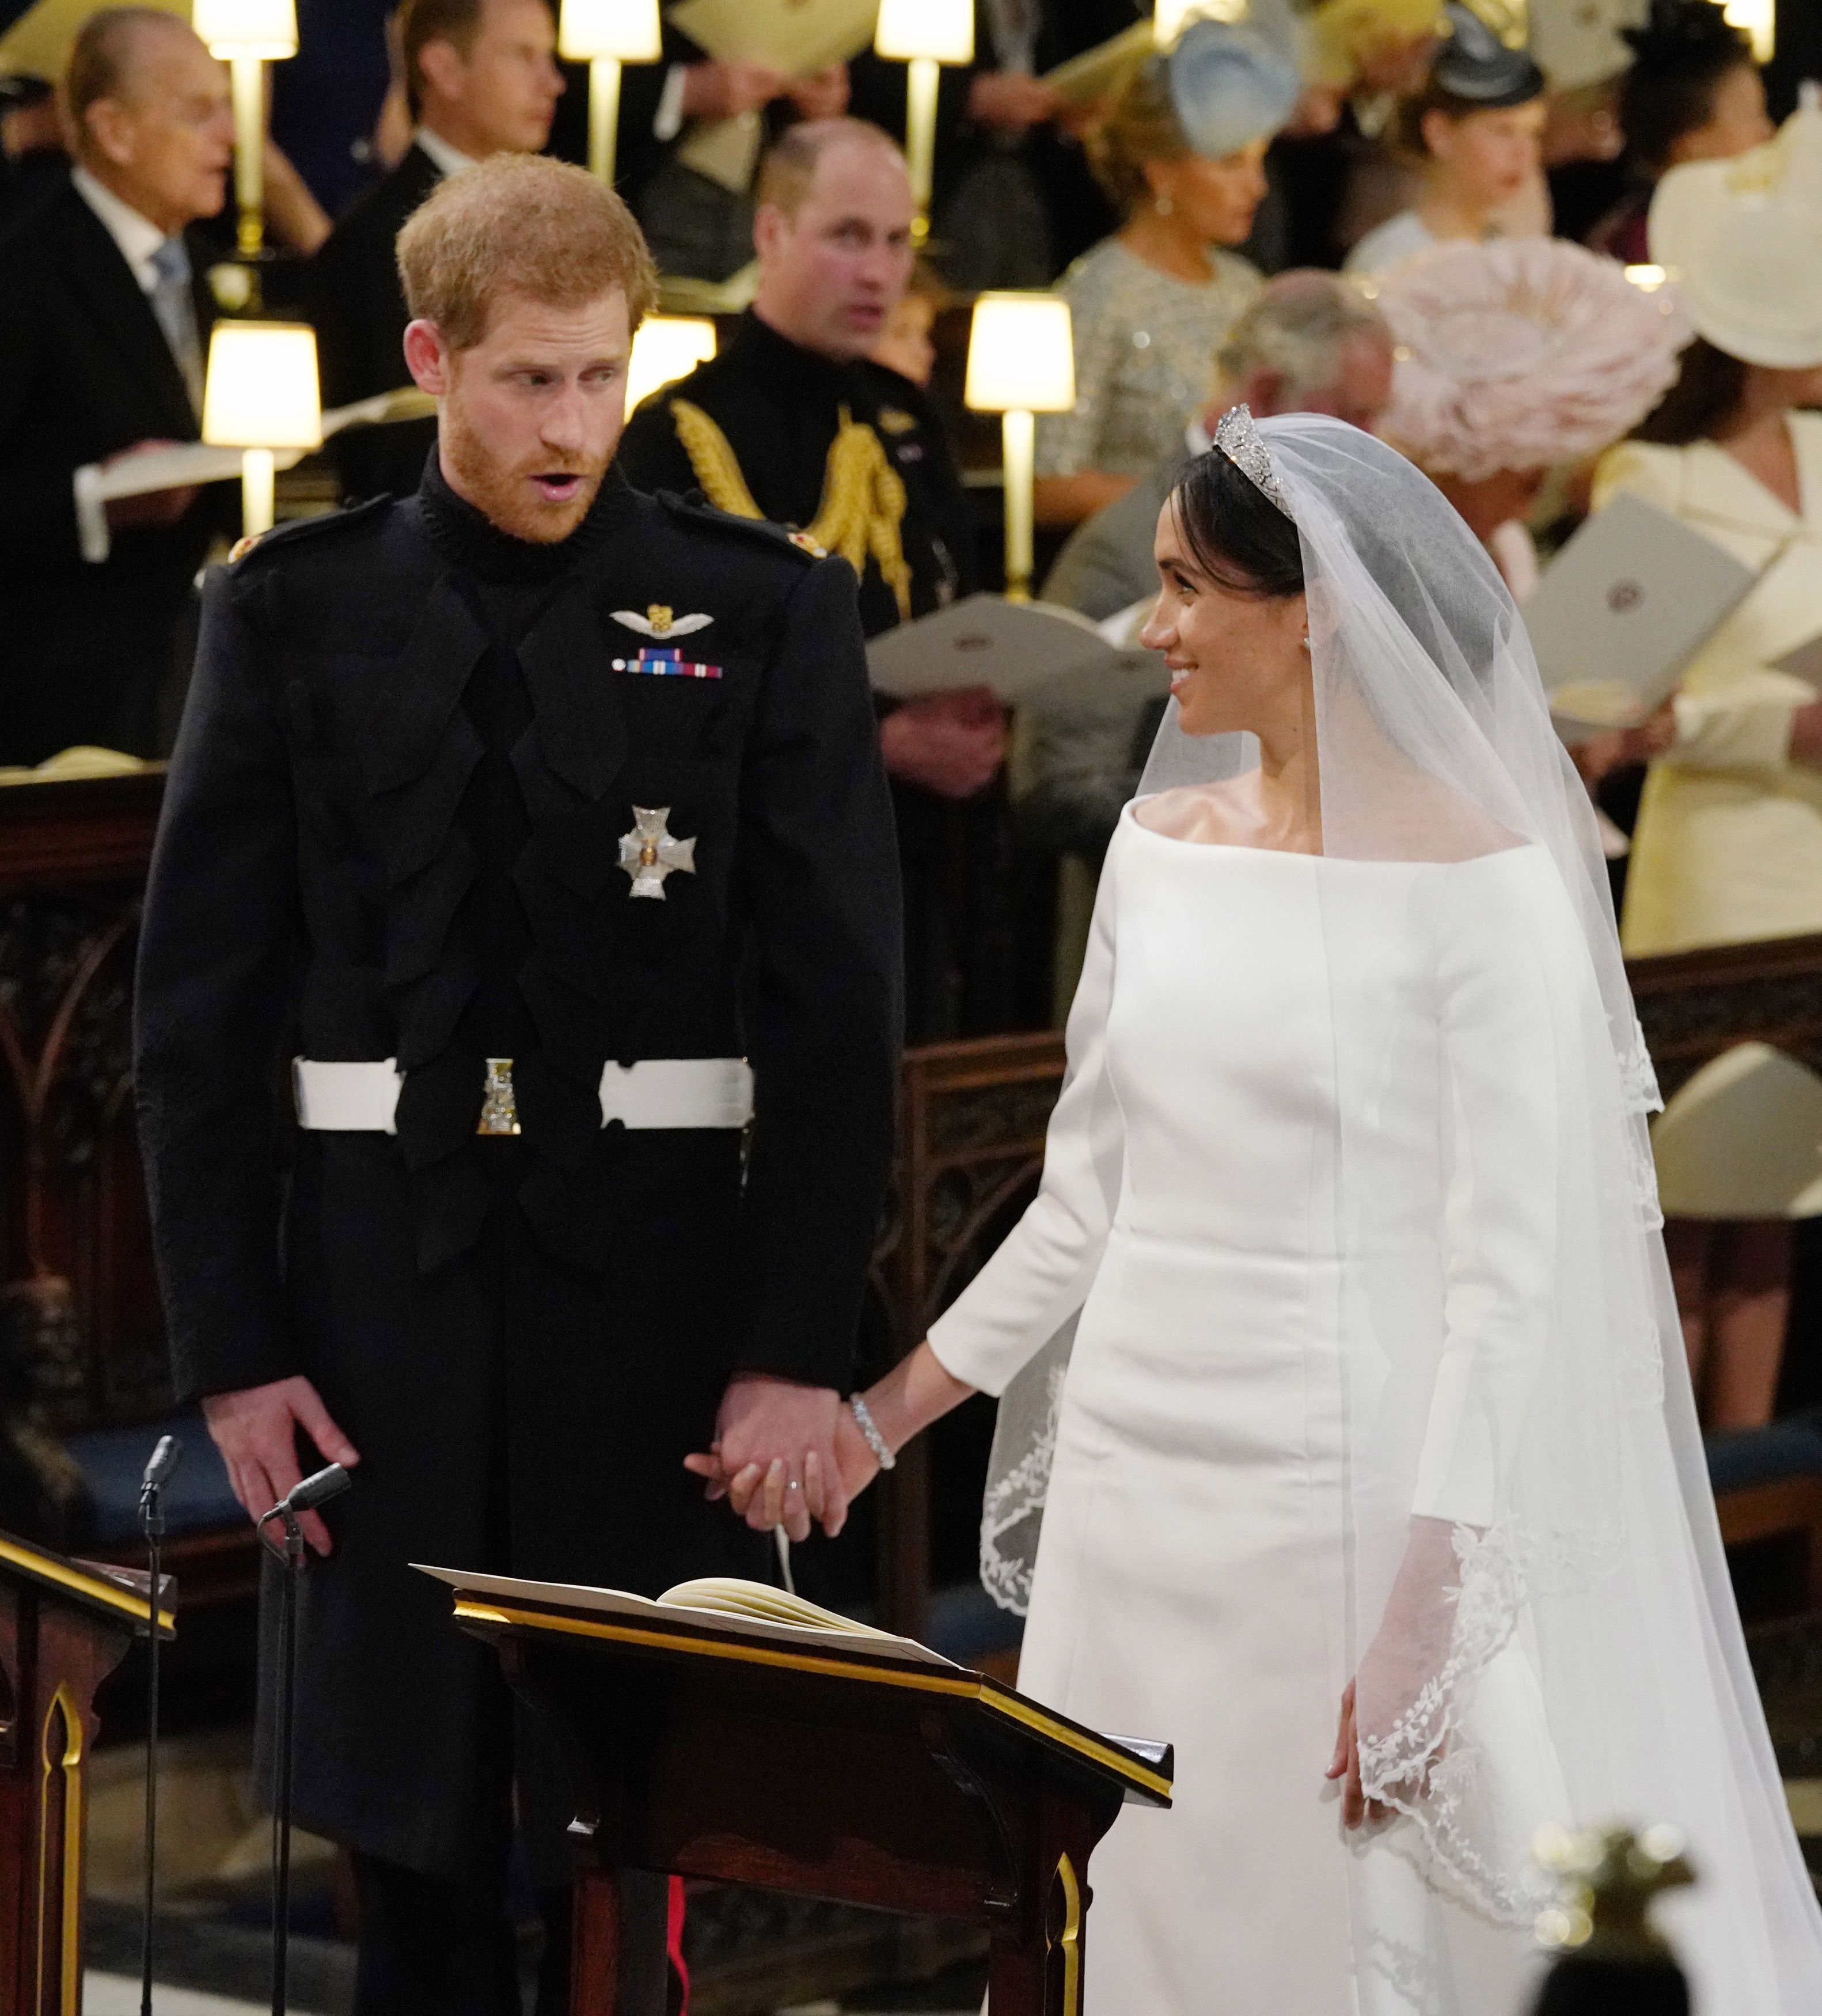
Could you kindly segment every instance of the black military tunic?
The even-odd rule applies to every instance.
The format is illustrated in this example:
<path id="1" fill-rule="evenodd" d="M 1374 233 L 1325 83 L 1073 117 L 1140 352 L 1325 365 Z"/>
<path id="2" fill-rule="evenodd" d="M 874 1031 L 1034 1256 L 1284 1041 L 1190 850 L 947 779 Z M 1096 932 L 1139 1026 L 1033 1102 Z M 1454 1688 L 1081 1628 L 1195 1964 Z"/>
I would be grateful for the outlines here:
<path id="1" fill-rule="evenodd" d="M 431 1874 L 473 1878 L 496 1865 L 504 1828 L 507 1719 L 489 1659 L 450 1625 L 447 1591 L 409 1570 L 419 1560 L 655 1592 L 688 1574 L 759 1570 L 758 1543 L 682 1470 L 736 1369 L 843 1387 L 889 1154 L 898 1024 L 900 917 L 892 832 L 849 570 L 813 560 L 774 531 L 608 482 L 584 527 L 559 547 L 512 541 L 448 491 L 432 463 L 419 494 L 279 531 L 210 582 L 197 675 L 173 768 L 147 902 L 138 982 L 140 1115 L 178 1384 L 197 1395 L 307 1373 L 362 1455 L 354 1489 L 330 1510 L 336 1551 L 307 1575 L 298 1764 L 300 1821 L 353 1847 Z M 599 1082 L 607 1061 L 746 1057 L 756 1108 L 751 1132 L 602 1126 Z M 398 1061 L 397 1132 L 300 1131 L 275 1095 L 281 1057 Z M 695 840 L 695 867 L 637 899 L 619 852 L 638 807 L 666 809 L 670 834 Z M 518 1758 L 540 1877 L 560 1881 L 566 1788 L 522 1743 Z M 488 1057 L 511 1057 L 519 1135 L 477 1137 Z M 664 652 L 667 617 L 706 617 Z"/>
<path id="2" fill-rule="evenodd" d="M 644 490 L 702 492 L 713 506 L 792 527 L 850 560 L 860 577 L 862 625 L 868 637 L 947 605 L 976 587 L 970 506 L 939 418 L 920 390 L 895 372 L 864 359 L 839 362 L 790 341 L 749 311 L 716 358 L 646 401 L 628 423 L 619 459 L 629 481 Z M 907 911 L 907 1032 L 915 1042 L 998 1031 L 1012 1022 L 1008 830 L 998 787 L 960 807 L 897 779 L 893 786 Z"/>

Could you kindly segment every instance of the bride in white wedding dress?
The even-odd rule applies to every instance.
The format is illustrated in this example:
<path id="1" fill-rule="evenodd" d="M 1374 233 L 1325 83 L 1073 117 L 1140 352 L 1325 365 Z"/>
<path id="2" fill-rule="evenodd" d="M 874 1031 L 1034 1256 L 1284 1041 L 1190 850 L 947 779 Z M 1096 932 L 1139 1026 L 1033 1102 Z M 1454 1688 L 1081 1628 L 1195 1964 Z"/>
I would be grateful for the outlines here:
<path id="1" fill-rule="evenodd" d="M 1542 1823 L 1671 1822 L 1685 1831 L 1702 1882 L 1662 1910 L 1694 1978 L 1700 2016 L 1810 2016 L 1822 2006 L 1822 1925 L 1787 1816 L 1721 1559 L 1658 1233 L 1644 1117 L 1655 1096 L 1619 958 L 1603 865 L 1586 799 L 1552 733 L 1523 626 L 1485 554 L 1437 491 L 1394 452 L 1340 423 L 1298 416 L 1253 427 L 1236 409 L 1159 520 L 1159 599 L 1144 640 L 1169 661 L 1177 703 L 1107 857 L 1039 1195 L 997 1255 L 915 1352 L 862 1399 L 893 1448 L 973 1391 L 1025 1392 L 1002 1403 L 1004 1462 L 986 1530 L 998 1572 L 1022 1517 L 1044 1507 L 1019 1684 L 1082 1723 L 1175 1742 L 1175 1809 L 1123 1815 L 1094 1860 L 1085 2001 L 1103 2016 L 1516 2016 L 1535 1984 L 1533 1833 Z M 844 1418 L 843 1477 L 857 1488 L 874 1469 L 860 1426 Z M 1076 1318 L 1073 1355 L 1040 1351 Z"/>

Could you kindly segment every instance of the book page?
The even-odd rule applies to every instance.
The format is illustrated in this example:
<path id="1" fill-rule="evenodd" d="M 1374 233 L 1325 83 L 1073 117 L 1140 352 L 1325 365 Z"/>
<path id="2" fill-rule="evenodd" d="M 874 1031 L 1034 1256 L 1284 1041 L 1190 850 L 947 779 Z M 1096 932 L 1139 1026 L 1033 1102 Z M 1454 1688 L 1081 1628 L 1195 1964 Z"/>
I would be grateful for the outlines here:
<path id="1" fill-rule="evenodd" d="M 917 1642 L 876 1631 L 760 1586 L 719 1577 L 678 1586 L 657 1601 L 624 1591 L 460 1571 L 422 1564 L 412 1564 L 419 1571 L 458 1590 L 507 1603 L 523 1601 L 595 1615 L 636 1618 L 649 1628 L 671 1615 L 774 1644 L 810 1647 L 831 1654 L 861 1654 L 954 1670 L 955 1663 Z M 789 1621 L 781 1615 L 763 1616 L 727 1606 L 726 1591 L 757 1589 L 780 1604 L 789 1604 L 832 1622 L 833 1625 Z M 684 1604 L 670 1599 L 690 1590 L 723 1591 L 723 1607 Z"/>

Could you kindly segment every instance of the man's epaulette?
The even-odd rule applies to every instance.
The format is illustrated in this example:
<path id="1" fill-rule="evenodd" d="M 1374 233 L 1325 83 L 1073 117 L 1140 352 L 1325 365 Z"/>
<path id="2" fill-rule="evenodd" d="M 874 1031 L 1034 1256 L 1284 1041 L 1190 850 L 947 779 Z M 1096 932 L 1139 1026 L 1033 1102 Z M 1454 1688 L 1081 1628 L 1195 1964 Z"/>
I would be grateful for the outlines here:
<path id="1" fill-rule="evenodd" d="M 657 500 L 673 517 L 691 523 L 705 524 L 759 540 L 775 552 L 794 553 L 807 563 L 828 557 L 827 550 L 808 534 L 771 521 L 727 513 L 709 503 L 699 491 L 681 495 L 669 490 L 656 492 Z"/>
<path id="2" fill-rule="evenodd" d="M 275 553 L 288 550 L 299 543 L 337 534 L 366 520 L 393 500 L 384 495 L 365 500 L 348 508 L 287 521 L 263 533 L 237 540 L 229 553 L 229 564 L 240 571 L 256 554 L 262 559 Z"/>

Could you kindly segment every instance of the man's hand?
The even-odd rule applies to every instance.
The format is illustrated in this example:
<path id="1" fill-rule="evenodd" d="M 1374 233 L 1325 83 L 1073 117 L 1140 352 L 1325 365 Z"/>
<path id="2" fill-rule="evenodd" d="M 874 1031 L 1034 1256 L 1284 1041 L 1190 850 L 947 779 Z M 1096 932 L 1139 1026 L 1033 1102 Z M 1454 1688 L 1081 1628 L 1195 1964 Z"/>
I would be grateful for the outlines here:
<path id="1" fill-rule="evenodd" d="M 177 524 L 189 511 L 199 494 L 195 486 L 185 486 L 106 500 L 102 507 L 110 531 L 167 527 Z M 178 445 L 169 441 L 149 439 L 138 443 L 104 461 L 101 466 L 105 470 L 147 452 Z"/>
<path id="2" fill-rule="evenodd" d="M 681 106 L 685 116 L 714 122 L 760 110 L 787 92 L 792 82 L 785 72 L 773 66 L 759 62 L 709 60 L 688 67 Z"/>
<path id="3" fill-rule="evenodd" d="M 715 1444 L 711 1451 L 685 1457 L 685 1467 L 708 1481 L 710 1497 L 728 1496 L 736 1514 L 760 1532 L 782 1525 L 793 1543 L 807 1539 L 814 1519 L 832 1539 L 846 1521 L 848 1498 L 836 1447 L 840 1398 L 832 1388 L 812 1388 L 764 1375 L 743 1373 L 730 1381 L 719 1409 Z"/>
<path id="4" fill-rule="evenodd" d="M 327 1462 L 351 1468 L 361 1460 L 358 1453 L 327 1412 L 311 1381 L 300 1375 L 257 1387 L 207 1397 L 202 1403 L 210 1434 L 224 1458 L 237 1501 L 255 1521 L 287 1495 L 302 1478 L 295 1445 L 297 1431 L 302 1428 Z M 300 1521 L 306 1540 L 320 1556 L 332 1551 L 327 1528 L 316 1512 L 307 1512 Z"/>
<path id="5" fill-rule="evenodd" d="M 1056 118 L 1065 108 L 1065 101 L 1052 86 L 1029 74 L 1012 71 L 979 73 L 971 82 L 968 106 L 968 117 L 975 123 L 1000 131 L 1017 133 Z"/>
<path id="6" fill-rule="evenodd" d="M 965 800 L 977 794 L 992 781 L 1004 758 L 1006 741 L 1004 715 L 990 692 L 983 688 L 927 696 L 905 702 L 881 722 L 882 750 L 887 769 L 894 776 L 952 800 Z"/>
<path id="7" fill-rule="evenodd" d="M 836 63 L 811 75 L 795 79 L 789 84 L 787 95 L 801 117 L 807 121 L 839 117 L 846 111 L 850 99 L 850 76 L 846 63 Z"/>

